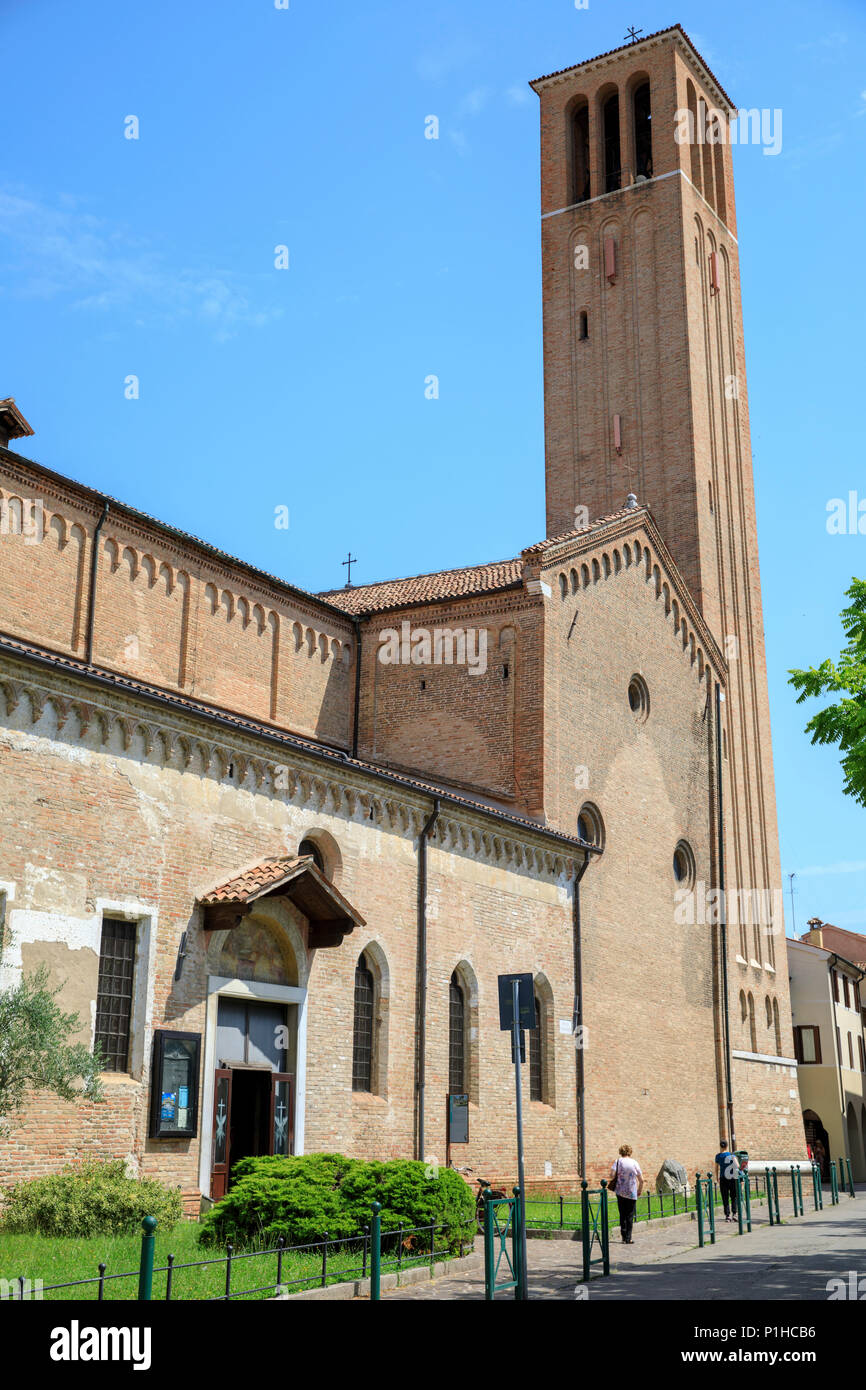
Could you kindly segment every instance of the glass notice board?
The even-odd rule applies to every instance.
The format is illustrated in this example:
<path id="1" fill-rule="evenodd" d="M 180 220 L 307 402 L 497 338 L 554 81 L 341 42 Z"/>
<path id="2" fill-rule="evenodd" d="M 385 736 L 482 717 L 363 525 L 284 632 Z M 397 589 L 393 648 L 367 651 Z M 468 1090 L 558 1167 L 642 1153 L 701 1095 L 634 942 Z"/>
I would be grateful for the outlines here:
<path id="1" fill-rule="evenodd" d="M 201 1035 L 160 1030 L 155 1030 L 151 1084 L 151 1138 L 176 1138 L 193 1137 L 197 1134 L 198 1111 L 198 1082 Z"/>

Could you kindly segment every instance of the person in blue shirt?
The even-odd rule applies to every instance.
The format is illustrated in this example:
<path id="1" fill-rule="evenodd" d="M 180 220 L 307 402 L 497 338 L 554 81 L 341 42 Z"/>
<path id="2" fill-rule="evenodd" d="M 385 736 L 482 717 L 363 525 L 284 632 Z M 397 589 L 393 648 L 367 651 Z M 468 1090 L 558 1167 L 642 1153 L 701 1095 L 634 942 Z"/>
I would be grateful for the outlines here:
<path id="1" fill-rule="evenodd" d="M 739 1161 L 734 1153 L 727 1148 L 727 1138 L 720 1138 L 720 1150 L 715 1157 L 715 1171 L 720 1187 L 724 1211 L 725 1221 L 729 1222 L 733 1220 L 737 1204 L 737 1186 L 740 1169 Z"/>

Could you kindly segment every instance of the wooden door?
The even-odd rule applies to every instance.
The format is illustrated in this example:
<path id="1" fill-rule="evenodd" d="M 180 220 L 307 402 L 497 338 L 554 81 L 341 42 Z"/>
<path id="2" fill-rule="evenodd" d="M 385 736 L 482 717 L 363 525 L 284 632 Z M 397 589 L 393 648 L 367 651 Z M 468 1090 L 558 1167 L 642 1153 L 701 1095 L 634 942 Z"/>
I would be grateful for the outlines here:
<path id="1" fill-rule="evenodd" d="M 274 1072 L 272 1076 L 271 1089 L 269 1153 L 288 1155 L 294 1153 L 294 1078 L 292 1074 Z"/>
<path id="2" fill-rule="evenodd" d="M 232 1073 L 231 1069 L 225 1068 L 215 1070 L 213 1130 L 212 1143 L 211 1197 L 216 1201 L 224 1196 L 228 1185 L 230 1154 L 231 1086 Z"/>

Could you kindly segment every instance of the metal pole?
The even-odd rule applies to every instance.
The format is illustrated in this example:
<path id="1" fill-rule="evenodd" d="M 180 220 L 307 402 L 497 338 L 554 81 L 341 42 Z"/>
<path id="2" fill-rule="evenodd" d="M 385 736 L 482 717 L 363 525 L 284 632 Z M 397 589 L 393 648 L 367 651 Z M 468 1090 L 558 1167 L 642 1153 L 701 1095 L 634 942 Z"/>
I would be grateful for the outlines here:
<path id="1" fill-rule="evenodd" d="M 589 1211 L 588 1182 L 584 1179 L 581 1183 L 581 1230 L 583 1273 L 583 1282 L 589 1282 L 590 1276 L 590 1254 Z"/>
<path id="2" fill-rule="evenodd" d="M 523 1203 L 525 1195 L 525 1180 L 521 1078 L 519 1010 L 519 982 L 515 979 L 512 983 L 513 1017 L 513 1032 L 515 1064 L 516 1108 L 518 1170 L 518 1183 L 520 1190 L 520 1200 L 515 1211 L 520 1220 L 519 1244 L 520 1248 L 520 1297 L 525 1300 L 528 1296 L 527 1277 L 527 1255 L 525 1225 L 523 1218 Z"/>
<path id="3" fill-rule="evenodd" d="M 696 1200 L 698 1231 L 698 1241 L 699 1247 L 704 1247 L 704 1221 L 702 1199 L 702 1181 L 699 1171 L 696 1175 Z"/>
<path id="4" fill-rule="evenodd" d="M 372 1205 L 371 1240 L 371 1282 L 370 1297 L 371 1301 L 381 1301 L 380 1275 L 381 1265 L 381 1204 L 375 1200 Z"/>
<path id="5" fill-rule="evenodd" d="M 493 1301 L 495 1295 L 494 1278 L 495 1263 L 494 1250 L 493 1215 L 491 1200 L 491 1190 L 488 1186 L 483 1192 L 483 1230 L 485 1281 L 485 1301 Z"/>
<path id="6" fill-rule="evenodd" d="M 153 1279 L 155 1232 L 157 1225 L 156 1217 L 149 1215 L 142 1219 L 143 1236 L 142 1234 L 138 1295 L 139 1301 L 150 1301 L 152 1297 L 152 1279 Z"/>

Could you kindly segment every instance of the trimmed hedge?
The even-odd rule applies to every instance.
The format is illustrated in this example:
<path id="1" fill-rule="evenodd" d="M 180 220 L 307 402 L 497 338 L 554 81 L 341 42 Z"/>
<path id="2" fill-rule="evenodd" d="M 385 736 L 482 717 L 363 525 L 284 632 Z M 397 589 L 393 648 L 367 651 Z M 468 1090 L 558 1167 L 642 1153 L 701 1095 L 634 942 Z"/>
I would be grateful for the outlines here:
<path id="1" fill-rule="evenodd" d="M 140 1230 L 142 1219 L 147 1215 L 155 1216 L 163 1232 L 173 1227 L 182 1217 L 182 1196 L 178 1189 L 170 1188 L 154 1179 L 127 1177 L 124 1159 L 103 1161 L 87 1160 L 73 1164 L 58 1173 L 18 1183 L 3 1191 L 2 1229 L 12 1233 L 37 1233 L 49 1236 L 87 1237 L 94 1235 L 120 1235 Z"/>
<path id="2" fill-rule="evenodd" d="M 303 1156 L 245 1158 L 234 1165 L 232 1190 L 203 1217 L 199 1239 L 206 1246 L 226 1242 L 274 1246 L 281 1235 L 289 1246 L 320 1240 L 325 1234 L 332 1238 L 362 1236 L 364 1226 L 370 1226 L 372 1202 L 381 1203 L 381 1230 L 448 1224 L 450 1229 L 437 1236 L 437 1247 L 456 1251 L 462 1241 L 469 1244 L 475 1233 L 475 1196 L 463 1179 L 454 1169 L 432 1169 L 422 1162 L 405 1160 L 364 1161 L 323 1153 Z"/>

